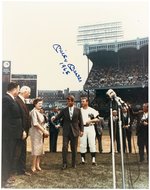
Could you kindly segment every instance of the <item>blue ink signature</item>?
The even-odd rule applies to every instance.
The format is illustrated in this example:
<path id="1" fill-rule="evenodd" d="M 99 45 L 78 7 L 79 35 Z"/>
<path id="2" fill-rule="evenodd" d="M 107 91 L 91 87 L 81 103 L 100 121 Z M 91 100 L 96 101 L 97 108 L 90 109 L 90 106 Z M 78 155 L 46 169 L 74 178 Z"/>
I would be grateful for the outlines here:
<path id="1" fill-rule="evenodd" d="M 64 61 L 65 62 L 60 63 L 61 67 L 63 71 L 64 72 L 62 73 L 67 75 L 71 73 L 72 72 L 74 73 L 77 78 L 79 82 L 82 82 L 82 78 L 81 77 L 78 73 L 74 65 L 69 63 L 68 62 L 68 57 L 64 51 L 63 50 L 61 46 L 62 45 L 56 44 L 53 45 L 54 50 L 58 53 L 61 53 L 59 54 L 63 57 Z"/>
<path id="2" fill-rule="evenodd" d="M 61 46 L 58 44 L 54 44 L 53 47 L 57 53 L 60 53 L 64 59 L 64 63 L 65 62 L 69 61 L 67 60 L 67 56 L 64 51 L 63 51 Z"/>

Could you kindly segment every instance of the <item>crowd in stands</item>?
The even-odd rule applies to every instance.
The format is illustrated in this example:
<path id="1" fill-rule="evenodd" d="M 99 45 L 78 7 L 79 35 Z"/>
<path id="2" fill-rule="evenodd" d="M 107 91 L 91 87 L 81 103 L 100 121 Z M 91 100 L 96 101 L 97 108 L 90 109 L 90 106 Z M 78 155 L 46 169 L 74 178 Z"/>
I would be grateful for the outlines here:
<path id="1" fill-rule="evenodd" d="M 114 67 L 110 66 L 109 68 L 107 67 L 99 68 L 101 67 L 93 66 L 84 87 L 86 89 L 96 88 L 113 87 L 137 86 L 141 86 L 144 87 L 148 85 L 148 72 L 144 71 L 146 70 L 142 68 L 144 67 L 140 65 L 127 65 L 124 67 Z"/>

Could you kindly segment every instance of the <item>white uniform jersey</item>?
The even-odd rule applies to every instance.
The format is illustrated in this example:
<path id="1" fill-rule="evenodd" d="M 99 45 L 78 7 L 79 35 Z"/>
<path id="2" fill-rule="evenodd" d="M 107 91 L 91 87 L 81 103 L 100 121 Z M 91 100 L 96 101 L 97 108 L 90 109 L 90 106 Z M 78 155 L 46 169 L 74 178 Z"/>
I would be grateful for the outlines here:
<path id="1" fill-rule="evenodd" d="M 93 115 L 94 117 L 94 118 L 99 115 L 99 112 L 94 109 L 90 107 L 86 108 L 88 109 L 81 108 L 81 111 L 83 120 L 83 124 L 86 125 L 86 122 L 90 120 L 90 115 Z"/>

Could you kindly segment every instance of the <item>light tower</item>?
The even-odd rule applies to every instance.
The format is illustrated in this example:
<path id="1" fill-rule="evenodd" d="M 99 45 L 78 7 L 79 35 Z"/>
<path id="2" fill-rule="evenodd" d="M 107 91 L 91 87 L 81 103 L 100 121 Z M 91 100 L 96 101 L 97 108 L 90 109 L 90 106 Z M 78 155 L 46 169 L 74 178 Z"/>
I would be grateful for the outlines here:
<path id="1" fill-rule="evenodd" d="M 78 30 L 77 41 L 79 45 L 92 44 L 97 44 L 111 42 L 117 41 L 119 39 L 123 38 L 123 35 L 122 22 L 111 22 L 107 23 L 102 23 L 90 25 L 80 26 L 79 25 Z"/>

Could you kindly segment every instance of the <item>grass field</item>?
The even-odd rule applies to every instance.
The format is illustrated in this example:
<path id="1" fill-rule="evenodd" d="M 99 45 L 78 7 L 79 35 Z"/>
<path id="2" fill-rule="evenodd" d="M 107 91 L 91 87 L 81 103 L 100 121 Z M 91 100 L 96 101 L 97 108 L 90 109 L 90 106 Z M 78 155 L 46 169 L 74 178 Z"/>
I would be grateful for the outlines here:
<path id="1" fill-rule="evenodd" d="M 71 168 L 71 162 L 70 164 L 71 156 L 70 151 L 68 154 L 68 158 L 69 162 L 67 170 L 61 170 L 62 162 L 62 155 L 60 151 L 61 149 L 61 137 L 59 137 L 59 143 L 58 141 L 59 147 L 58 146 L 59 152 L 55 153 L 51 153 L 47 152 L 43 155 L 42 159 L 41 166 L 43 170 L 34 174 L 31 176 L 16 176 L 16 180 L 14 184 L 9 188 L 70 188 L 90 188 L 109 189 L 113 189 L 113 185 L 112 162 L 112 155 L 108 153 L 109 151 L 109 147 L 108 136 L 104 136 L 104 140 L 103 145 L 104 153 L 101 154 L 97 153 L 96 158 L 97 166 L 91 166 L 91 157 L 89 153 L 87 155 L 87 165 L 80 165 L 80 153 L 78 153 L 77 158 L 78 163 L 76 169 Z M 149 189 L 149 169 L 147 161 L 141 164 L 138 163 L 139 159 L 139 155 L 133 151 L 133 154 L 124 154 L 125 179 L 125 185 L 126 189 Z M 116 188 L 122 188 L 122 182 L 121 161 L 121 154 L 115 154 L 116 179 Z M 27 169 L 30 170 L 31 164 L 30 142 L 28 144 L 27 165 Z M 45 150 L 48 150 L 48 139 L 46 139 L 45 144 Z"/>
<path id="2" fill-rule="evenodd" d="M 87 165 L 80 165 L 79 161 L 76 169 L 71 168 L 71 163 L 68 164 L 68 169 L 64 170 L 61 170 L 61 164 L 62 162 L 61 153 L 46 153 L 42 159 L 42 171 L 36 173 L 31 176 L 16 176 L 16 180 L 14 184 L 9 188 L 69 188 L 90 188 L 109 189 L 113 188 L 113 182 L 111 154 L 103 153 L 105 154 L 97 154 L 97 166 L 92 166 L 91 163 L 90 154 L 87 154 Z M 148 171 L 148 165 L 146 162 L 139 165 L 137 161 L 137 154 L 125 154 L 124 161 L 125 159 L 125 185 L 127 189 L 148 189 L 149 187 L 148 182 L 149 184 Z M 116 154 L 116 188 L 122 188 L 122 182 L 121 163 L 120 154 Z M 31 155 L 32 154 L 28 153 L 27 161 L 27 168 L 30 168 Z M 71 154 L 69 153 L 68 157 L 71 161 Z M 78 162 L 80 159 L 80 154 L 78 154 Z"/>

